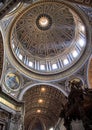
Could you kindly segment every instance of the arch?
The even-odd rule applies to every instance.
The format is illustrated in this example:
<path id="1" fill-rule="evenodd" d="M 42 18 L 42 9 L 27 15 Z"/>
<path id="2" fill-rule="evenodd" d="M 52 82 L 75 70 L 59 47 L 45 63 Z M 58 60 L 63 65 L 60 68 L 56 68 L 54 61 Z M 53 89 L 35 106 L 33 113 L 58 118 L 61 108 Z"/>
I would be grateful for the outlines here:
<path id="1" fill-rule="evenodd" d="M 44 83 L 39 83 L 39 86 L 37 82 L 34 86 L 34 84 L 30 86 L 29 84 L 29 86 L 24 93 L 24 95 L 22 92 L 21 99 L 22 101 L 22 97 L 25 104 L 25 118 L 24 116 L 25 127 L 28 126 L 28 120 L 30 124 L 30 118 L 34 116 L 35 118 L 39 117 L 39 119 L 43 119 L 43 115 L 44 116 L 47 118 L 42 122 L 47 122 L 47 125 L 45 126 L 49 126 L 49 128 L 52 126 L 54 126 L 56 122 L 57 121 L 60 114 L 60 112 L 63 106 L 67 101 L 66 97 L 65 97 L 64 93 L 61 92 L 61 90 L 57 89 L 55 86 L 50 84 L 48 86 L 46 83 L 42 84 Z M 51 123 L 49 124 L 48 120 L 49 122 L 51 119 Z"/>
<path id="2" fill-rule="evenodd" d="M 0 33 L 0 80 L 1 78 L 3 68 L 3 64 L 4 52 L 3 44 L 3 40 L 1 32 Z"/>
<path id="3" fill-rule="evenodd" d="M 59 90 L 67 97 L 68 97 L 68 93 L 64 90 L 63 86 L 60 86 L 49 83 L 35 83 L 33 84 L 28 86 L 23 89 L 20 93 L 18 99 L 21 100 L 23 99 L 23 96 L 26 92 L 27 91 L 31 88 L 35 86 L 42 85 L 48 85 L 53 87 Z"/>
<path id="4" fill-rule="evenodd" d="M 35 124 L 36 125 L 37 122 L 40 126 L 41 128 L 41 130 L 45 130 L 45 127 L 43 123 L 39 118 L 35 118 L 32 122 L 32 123 L 29 124 L 28 130 L 35 130 L 32 128 Z M 36 127 L 36 126 L 35 125 L 35 127 Z M 39 126 L 38 125 L 38 127 L 39 127 Z"/>

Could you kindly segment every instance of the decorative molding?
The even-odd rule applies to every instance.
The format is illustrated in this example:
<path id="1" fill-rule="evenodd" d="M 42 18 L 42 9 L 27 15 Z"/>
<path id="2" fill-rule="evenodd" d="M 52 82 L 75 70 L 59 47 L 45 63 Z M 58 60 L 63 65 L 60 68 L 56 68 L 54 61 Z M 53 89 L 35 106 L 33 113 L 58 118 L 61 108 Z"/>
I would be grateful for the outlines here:
<path id="1" fill-rule="evenodd" d="M 71 3 L 80 4 L 86 6 L 91 6 L 92 8 L 92 0 L 65 0 L 71 2 Z"/>
<path id="2" fill-rule="evenodd" d="M 12 110 L 20 112 L 22 109 L 21 105 L 24 103 L 20 102 L 16 102 L 18 101 L 14 99 L 13 98 L 6 94 L 0 89 L 0 104 L 2 104 L 10 108 L 10 109 L 14 109 Z"/>
<path id="3" fill-rule="evenodd" d="M 80 9 L 82 9 L 84 13 L 85 13 L 88 18 L 90 24 L 92 27 L 92 7 L 88 7 L 80 5 L 78 5 Z"/>
<path id="4" fill-rule="evenodd" d="M 23 75 L 22 74 L 23 80 L 23 86 L 25 86 L 29 84 L 31 85 L 32 84 L 35 82 L 38 82 L 36 81 L 35 81 Z"/>
<path id="5" fill-rule="evenodd" d="M 8 0 L 3 3 L 0 2 L 1 3 L 0 10 L 0 19 L 1 19 L 8 13 L 10 13 L 8 12 L 12 10 L 10 9 L 12 9 L 22 0 L 14 0 L 16 1 L 12 0 Z"/>
<path id="6" fill-rule="evenodd" d="M 0 20 L 2 18 L 8 13 L 20 2 L 29 2 L 30 1 L 30 3 L 31 3 L 35 2 L 32 0 L 31 1 L 29 0 L 15 0 L 17 1 L 11 0 L 6 0 L 8 1 L 0 2 L 1 6 L 0 4 Z M 90 0 L 65 0 L 71 3 L 72 5 L 72 3 L 81 4 L 85 6 L 92 6 L 92 1 Z M 64 0 L 62 0 L 62 1 L 63 1 Z M 36 2 L 36 0 L 35 1 Z"/>

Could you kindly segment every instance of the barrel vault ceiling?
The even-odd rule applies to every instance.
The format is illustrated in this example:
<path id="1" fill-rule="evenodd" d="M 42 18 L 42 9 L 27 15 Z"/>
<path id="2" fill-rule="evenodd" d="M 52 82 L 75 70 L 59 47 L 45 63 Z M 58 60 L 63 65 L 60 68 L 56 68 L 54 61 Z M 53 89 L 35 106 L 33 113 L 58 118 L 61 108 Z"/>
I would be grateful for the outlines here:
<path id="1" fill-rule="evenodd" d="M 45 123 L 45 125 L 48 129 L 52 127 L 56 124 L 59 117 L 61 111 L 63 107 L 67 101 L 66 97 L 57 89 L 50 86 L 42 85 L 38 85 L 40 86 L 36 86 L 27 91 L 24 96 L 25 106 L 25 125 L 27 128 L 30 127 L 30 120 L 33 119 L 35 120 L 37 118 L 43 122 L 41 123 Z"/>

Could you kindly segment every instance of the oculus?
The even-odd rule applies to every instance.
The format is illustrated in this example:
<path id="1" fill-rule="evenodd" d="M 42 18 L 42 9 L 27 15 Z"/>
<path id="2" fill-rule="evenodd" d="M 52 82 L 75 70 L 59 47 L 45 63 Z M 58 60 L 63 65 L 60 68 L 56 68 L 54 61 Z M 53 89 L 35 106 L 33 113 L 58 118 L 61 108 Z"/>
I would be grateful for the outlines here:
<path id="1" fill-rule="evenodd" d="M 37 27 L 41 30 L 47 30 L 51 27 L 52 23 L 52 20 L 50 16 L 46 14 L 42 14 L 40 15 L 39 15 L 36 21 Z"/>

